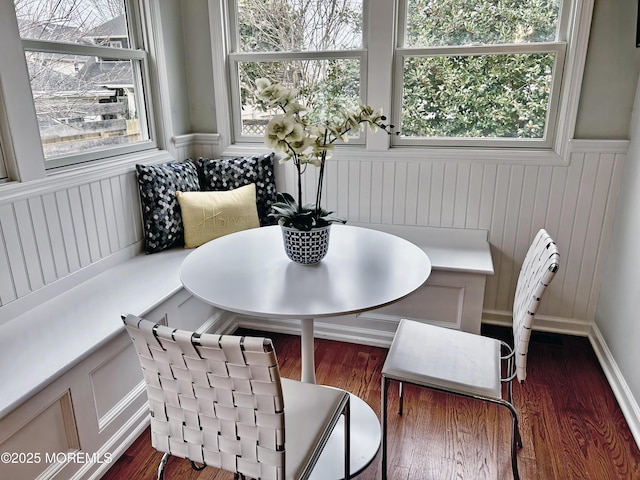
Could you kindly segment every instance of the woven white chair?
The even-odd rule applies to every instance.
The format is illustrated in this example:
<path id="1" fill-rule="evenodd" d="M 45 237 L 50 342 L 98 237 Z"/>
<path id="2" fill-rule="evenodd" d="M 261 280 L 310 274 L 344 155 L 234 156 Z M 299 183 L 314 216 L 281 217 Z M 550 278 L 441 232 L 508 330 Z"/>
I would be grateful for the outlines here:
<path id="1" fill-rule="evenodd" d="M 349 478 L 350 448 L 349 394 L 343 390 L 281 378 L 271 339 L 245 336 L 197 334 L 156 324 L 132 315 L 125 315 L 123 320 L 137 351 L 147 388 L 151 418 L 152 447 L 165 453 L 158 468 L 158 480 L 163 478 L 165 465 L 170 455 L 189 459 L 196 470 L 211 466 L 236 473 L 236 477 L 271 480 L 308 478 L 340 416 L 345 414 L 345 478 Z"/>
<path id="2" fill-rule="evenodd" d="M 512 418 L 512 431 L 511 454 L 513 477 L 519 479 L 516 451 L 516 446 L 522 448 L 517 413 L 512 401 L 512 380 L 516 378 L 521 382 L 525 381 L 528 346 L 534 317 L 543 294 L 559 268 L 559 254 L 555 243 L 545 230 L 540 229 L 526 255 L 517 283 L 514 302 L 513 317 L 514 348 L 499 340 L 404 319 L 400 321 L 382 370 L 382 464 L 383 480 L 387 475 L 387 397 L 390 380 L 400 381 L 399 415 L 402 415 L 403 403 L 402 382 L 495 403 L 508 409 Z M 503 384 L 506 384 L 506 399 L 503 394 Z"/>

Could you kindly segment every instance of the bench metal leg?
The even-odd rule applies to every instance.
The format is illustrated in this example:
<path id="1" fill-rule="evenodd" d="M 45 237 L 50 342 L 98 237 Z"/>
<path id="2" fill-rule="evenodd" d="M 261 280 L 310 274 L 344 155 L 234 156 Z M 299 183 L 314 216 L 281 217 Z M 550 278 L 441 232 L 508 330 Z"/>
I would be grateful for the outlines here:
<path id="1" fill-rule="evenodd" d="M 350 479 L 351 477 L 351 469 L 350 465 L 351 461 L 351 411 L 350 398 L 346 404 L 344 410 L 344 434 L 345 438 L 344 453 L 344 469 L 345 467 L 344 476 L 345 480 Z"/>
<path id="2" fill-rule="evenodd" d="M 381 404 L 382 430 L 382 480 L 387 480 L 387 400 L 389 385 L 389 379 L 383 376 L 381 389 L 382 393 Z"/>
<path id="3" fill-rule="evenodd" d="M 164 470 L 169 458 L 170 454 L 165 452 L 162 458 L 158 467 L 157 480 L 163 480 L 164 478 Z"/>

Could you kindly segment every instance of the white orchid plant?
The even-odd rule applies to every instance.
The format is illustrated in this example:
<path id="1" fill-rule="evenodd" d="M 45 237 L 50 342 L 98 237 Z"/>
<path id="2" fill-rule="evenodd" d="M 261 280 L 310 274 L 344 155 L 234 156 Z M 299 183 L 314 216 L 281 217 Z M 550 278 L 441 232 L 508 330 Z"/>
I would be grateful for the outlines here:
<path id="1" fill-rule="evenodd" d="M 256 81 L 257 96 L 264 111 L 278 111 L 268 122 L 264 139 L 265 145 L 277 152 L 284 154 L 280 162 L 292 160 L 297 173 L 297 200 L 289 193 L 278 193 L 270 215 L 278 220 L 281 224 L 301 230 L 309 230 L 336 222 L 345 223 L 346 221 L 321 207 L 323 184 L 326 160 L 329 159 L 337 141 L 348 142 L 351 131 L 362 131 L 367 124 L 372 132 L 381 129 L 390 134 L 395 126 L 384 123 L 386 119 L 381 110 L 374 111 L 372 107 L 360 103 L 358 107 L 352 109 L 341 107 L 339 113 L 328 120 L 315 123 L 310 119 L 309 110 L 299 101 L 299 90 L 292 88 L 288 88 L 279 83 L 262 78 Z M 319 168 L 317 190 L 314 204 L 302 205 L 302 176 L 309 164 Z"/>

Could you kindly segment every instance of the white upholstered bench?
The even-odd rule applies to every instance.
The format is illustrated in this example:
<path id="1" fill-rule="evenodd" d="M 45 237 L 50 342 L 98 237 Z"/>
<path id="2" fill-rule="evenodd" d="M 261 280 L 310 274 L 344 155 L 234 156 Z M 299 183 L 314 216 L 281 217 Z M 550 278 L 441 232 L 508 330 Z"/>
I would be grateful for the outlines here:
<path id="1" fill-rule="evenodd" d="M 0 478 L 34 478 L 46 471 L 45 478 L 88 478 L 108 468 L 109 459 L 113 458 L 133 440 L 147 424 L 146 398 L 142 384 L 142 376 L 129 338 L 121 320 L 121 313 L 133 313 L 157 322 L 168 322 L 181 328 L 206 330 L 217 314 L 213 308 L 192 297 L 183 290 L 179 277 L 179 265 L 190 250 L 180 248 L 149 255 L 140 254 L 115 264 L 38 304 L 0 325 L 0 405 L 0 451 L 19 454 L 39 454 L 30 462 L 3 462 L 0 466 Z M 67 452 L 77 452 L 83 460 L 78 461 Z"/>
<path id="2" fill-rule="evenodd" d="M 399 302 L 366 314 L 370 315 L 388 315 L 400 318 L 409 318 L 474 333 L 480 333 L 486 277 L 494 274 L 493 264 L 487 230 L 412 226 L 370 224 L 369 228 L 375 228 L 402 237 L 421 247 L 428 255 L 432 264 L 432 273 L 423 287 Z"/>

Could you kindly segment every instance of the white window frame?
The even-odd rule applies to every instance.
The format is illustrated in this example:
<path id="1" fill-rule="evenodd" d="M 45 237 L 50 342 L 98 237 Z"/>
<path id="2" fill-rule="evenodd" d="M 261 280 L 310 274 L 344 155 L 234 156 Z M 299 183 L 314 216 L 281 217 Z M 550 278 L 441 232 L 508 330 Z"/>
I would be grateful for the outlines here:
<path id="1" fill-rule="evenodd" d="M 414 146 L 424 145 L 431 146 L 447 146 L 452 144 L 469 146 L 484 147 L 551 148 L 555 132 L 555 128 L 566 47 L 566 43 L 554 42 L 545 44 L 517 45 L 471 46 L 455 47 L 413 48 L 409 49 L 398 48 L 396 52 L 394 105 L 392 118 L 400 119 L 402 114 L 401 109 L 403 98 L 403 67 L 405 59 L 418 58 L 428 58 L 436 56 L 465 56 L 537 53 L 555 53 L 554 69 L 549 100 L 549 108 L 546 116 L 544 138 L 481 138 L 447 137 L 436 138 L 424 137 L 408 137 L 398 136 L 393 138 L 393 144 L 399 146 L 403 145 Z"/>
<path id="2" fill-rule="evenodd" d="M 239 47 L 240 41 L 239 37 L 238 16 L 235 1 L 230 1 L 228 9 L 225 14 L 228 19 L 228 44 L 230 48 L 228 53 L 230 85 L 239 86 L 238 67 L 239 63 L 248 62 L 289 61 L 303 60 L 358 59 L 360 66 L 360 100 L 364 102 L 367 85 L 367 50 L 363 48 L 334 51 L 258 52 L 242 52 Z M 231 122 L 232 126 L 231 135 L 235 143 L 263 144 L 262 137 L 242 135 L 242 120 L 239 114 L 242 106 L 239 88 L 232 88 L 230 92 L 231 110 Z M 363 46 L 367 37 L 368 0 L 363 0 L 363 14 L 362 40 Z M 352 139 L 349 144 L 364 144 L 364 134 Z"/>
<path id="3" fill-rule="evenodd" d="M 16 70 L 16 78 L 10 81 L 12 94 L 16 93 L 21 100 L 23 112 L 18 112 L 16 108 L 7 108 L 11 125 L 21 124 L 31 137 L 30 144 L 38 144 L 29 147 L 30 155 L 25 155 L 21 152 L 16 152 L 16 157 L 21 158 L 16 178 L 23 181 L 44 177 L 48 172 L 89 162 L 105 161 L 128 154 L 143 152 L 157 148 L 157 136 L 153 114 L 151 94 L 151 79 L 148 62 L 148 52 L 139 47 L 143 45 L 142 12 L 143 2 L 125 0 L 130 40 L 132 48 L 128 49 L 29 39 L 21 39 L 15 25 L 15 10 L 12 2 L 3 2 L 3 6 L 11 14 L 5 17 L 6 25 L 13 27 L 11 32 L 5 31 L 8 40 L 20 42 L 21 65 Z M 134 76 L 135 88 L 140 94 L 137 100 L 140 127 L 147 140 L 125 145 L 101 148 L 86 152 L 45 159 L 41 142 L 33 142 L 33 138 L 40 138 L 35 112 L 34 101 L 28 79 L 28 73 L 24 58 L 24 51 L 31 51 L 61 54 L 72 54 L 91 57 L 107 57 L 131 61 Z M 20 144 L 25 140 L 18 140 L 13 145 Z M 20 91 L 16 91 L 16 85 L 21 85 Z M 23 146 L 17 146 L 21 151 Z"/>
<path id="4" fill-rule="evenodd" d="M 532 143 L 525 145 L 520 142 L 508 148 L 502 143 L 483 144 L 465 143 L 455 139 L 448 139 L 442 144 L 399 144 L 382 135 L 367 135 L 365 148 L 354 149 L 347 146 L 338 146 L 335 155 L 340 155 L 339 150 L 348 148 L 350 157 L 413 160 L 428 159 L 489 162 L 512 161 L 514 154 L 525 164 L 548 165 L 566 164 L 569 141 L 573 138 L 589 36 L 594 0 L 562 0 L 564 24 L 559 27 L 567 35 L 563 42 L 551 42 L 554 49 L 565 50 L 562 77 L 556 76 L 561 88 L 553 88 L 557 96 L 555 118 L 548 122 L 550 130 L 544 145 Z M 383 108 L 393 123 L 396 112 L 392 107 L 397 103 L 395 85 L 399 60 L 395 55 L 404 53 L 396 51 L 398 38 L 397 25 L 398 15 L 402 14 L 398 1 L 380 0 L 365 0 L 366 9 L 364 22 L 367 74 L 362 79 L 366 103 Z M 220 138 L 219 146 L 222 155 L 242 155 L 265 149 L 264 145 L 234 140 L 233 109 L 233 90 L 230 75 L 230 43 L 227 6 L 228 2 L 221 0 L 209 0 L 213 59 L 215 65 L 225 65 L 214 72 L 216 109 Z"/>
<path id="5" fill-rule="evenodd" d="M 571 0 L 562 0 L 558 14 L 557 41 L 547 42 L 512 44 L 499 44 L 444 46 L 421 48 L 403 46 L 406 27 L 407 5 L 408 0 L 400 0 L 399 4 L 394 73 L 394 89 L 393 118 L 401 119 L 403 93 L 403 66 L 406 59 L 416 58 L 488 55 L 555 53 L 552 82 L 544 134 L 543 138 L 473 138 L 445 137 L 441 138 L 407 137 L 398 136 L 393 138 L 393 145 L 421 146 L 421 145 L 438 147 L 456 145 L 479 147 L 538 148 L 552 148 L 555 135 L 558 108 L 566 54 L 568 21 Z"/>

